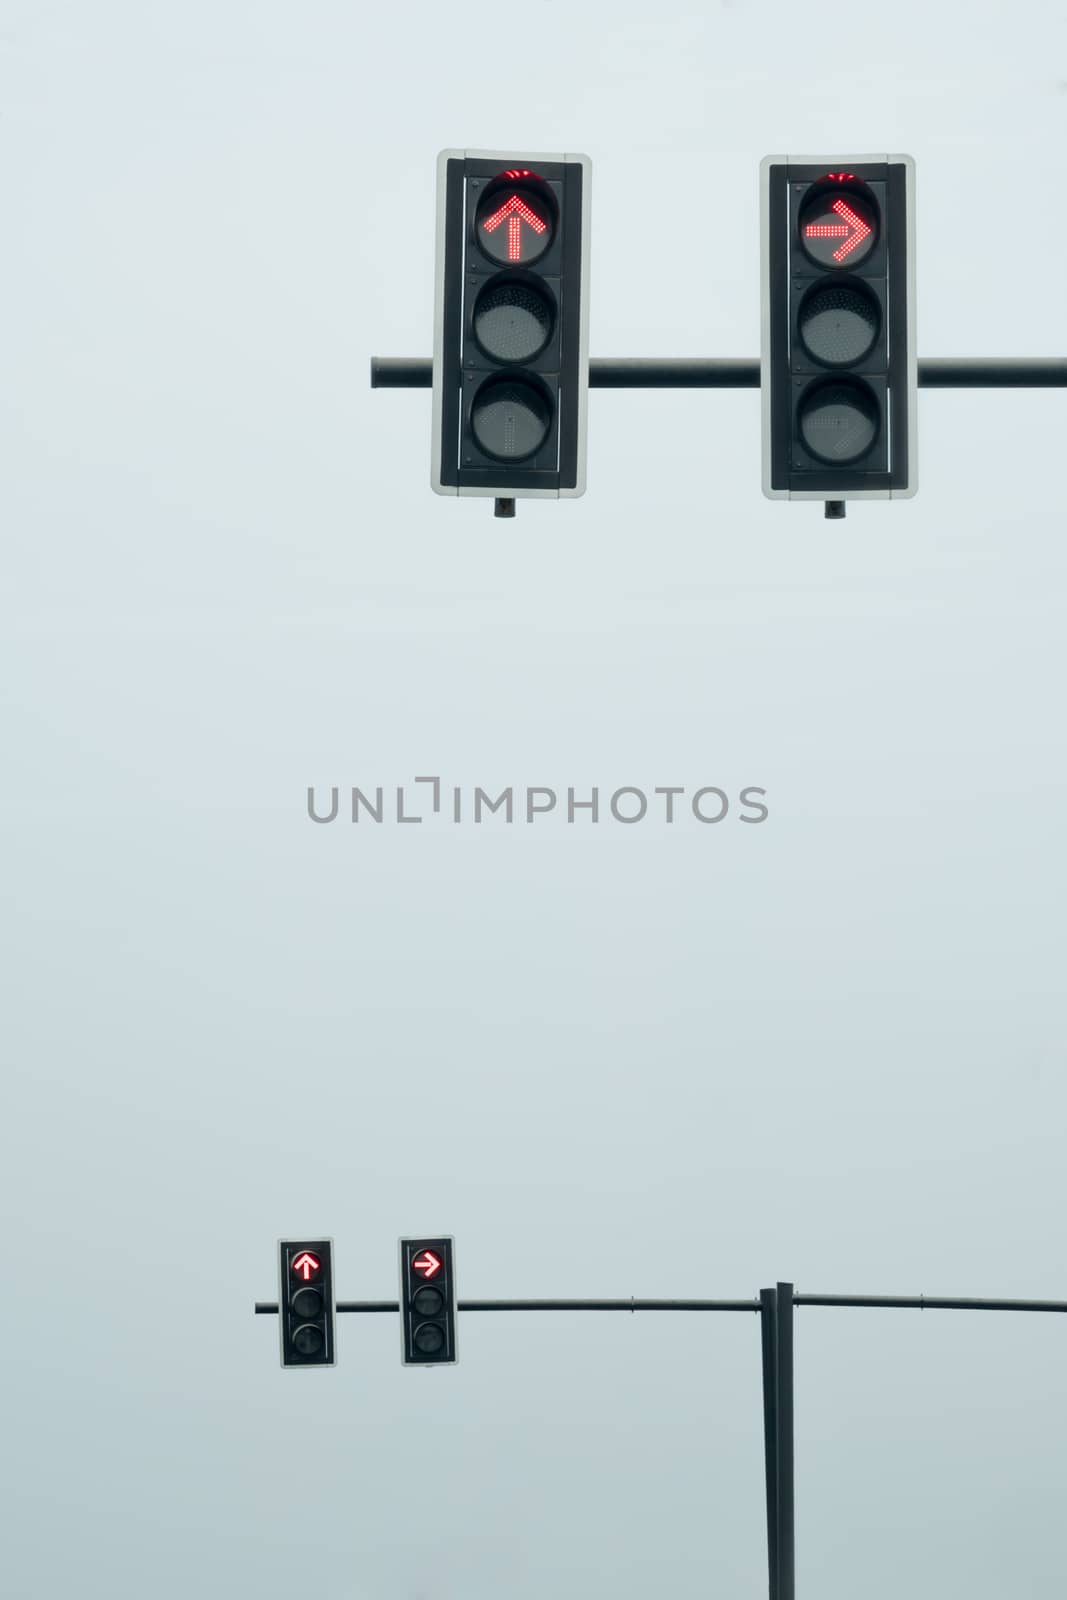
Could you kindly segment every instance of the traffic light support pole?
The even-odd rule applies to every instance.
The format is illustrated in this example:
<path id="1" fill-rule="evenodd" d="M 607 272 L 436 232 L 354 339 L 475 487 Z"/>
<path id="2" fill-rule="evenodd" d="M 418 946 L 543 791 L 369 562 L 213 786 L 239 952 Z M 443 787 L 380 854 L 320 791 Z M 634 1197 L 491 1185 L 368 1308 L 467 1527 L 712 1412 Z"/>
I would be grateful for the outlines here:
<path id="1" fill-rule="evenodd" d="M 779 1600 L 778 1561 L 778 1530 L 777 1417 L 775 1371 L 775 1322 L 777 1306 L 777 1289 L 767 1288 L 760 1291 L 762 1364 L 768 1564 L 770 1600 Z"/>
<path id="2" fill-rule="evenodd" d="M 589 365 L 590 388 L 760 388 L 760 365 L 756 359 L 647 358 L 593 358 Z M 1067 387 L 1067 358 L 925 358 L 918 361 L 918 385 L 925 388 L 1002 388 Z M 432 388 L 432 363 L 429 358 L 371 358 L 371 388 Z"/>
<path id="3" fill-rule="evenodd" d="M 760 1290 L 769 1584 L 769 1600 L 795 1600 L 794 1434 L 793 1333 L 793 1307 L 795 1303 L 792 1283 L 779 1283 L 776 1288 Z"/>
<path id="4" fill-rule="evenodd" d="M 763 1290 L 760 1298 L 715 1300 L 618 1298 L 612 1299 L 573 1299 L 461 1300 L 456 1304 L 459 1311 L 715 1311 L 763 1313 Z M 929 1296 L 925 1295 L 899 1296 L 812 1294 L 793 1292 L 793 1306 L 851 1307 L 860 1308 L 1067 1313 L 1067 1301 Z M 336 1301 L 336 1313 L 398 1313 L 398 1300 L 368 1300 L 364 1301 Z M 254 1307 L 255 1314 L 274 1315 L 278 1313 L 278 1302 L 257 1302 Z"/>
<path id="5" fill-rule="evenodd" d="M 709 1300 L 679 1299 L 576 1299 L 458 1300 L 456 1311 L 712 1311 L 760 1313 L 761 1332 L 769 1586 L 769 1600 L 795 1600 L 794 1398 L 793 1322 L 796 1305 L 831 1307 L 1011 1311 L 1067 1313 L 1067 1301 L 959 1297 L 797 1294 L 792 1283 L 780 1281 L 775 1288 L 761 1289 L 758 1299 Z M 336 1313 L 398 1313 L 401 1308 L 398 1300 L 337 1301 Z M 255 1314 L 279 1314 L 278 1302 L 255 1302 Z"/>

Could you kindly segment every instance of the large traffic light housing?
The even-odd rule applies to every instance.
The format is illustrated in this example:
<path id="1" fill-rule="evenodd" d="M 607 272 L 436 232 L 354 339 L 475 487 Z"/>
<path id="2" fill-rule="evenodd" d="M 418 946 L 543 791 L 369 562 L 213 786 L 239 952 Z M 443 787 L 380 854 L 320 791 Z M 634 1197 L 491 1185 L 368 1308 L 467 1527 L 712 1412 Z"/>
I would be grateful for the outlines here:
<path id="1" fill-rule="evenodd" d="M 400 1308 L 403 1364 L 434 1365 L 455 1363 L 458 1359 L 456 1345 L 456 1298 L 453 1237 L 401 1238 L 400 1243 Z"/>
<path id="2" fill-rule="evenodd" d="M 332 1264 L 333 1241 L 329 1239 L 281 1239 L 279 1243 L 279 1310 L 281 1363 L 284 1368 L 333 1366 L 336 1362 L 335 1341 L 335 1306 Z"/>
<path id="3" fill-rule="evenodd" d="M 767 497 L 832 501 L 902 498 L 916 493 L 917 348 L 915 338 L 914 161 L 908 156 L 766 157 L 760 170 L 763 261 L 761 376 L 763 420 L 763 489 Z"/>
<path id="4" fill-rule="evenodd" d="M 437 493 L 512 498 L 577 496 L 584 492 L 588 374 L 589 197 L 591 166 L 588 156 L 448 150 L 439 154 L 433 366 L 432 486 Z"/>

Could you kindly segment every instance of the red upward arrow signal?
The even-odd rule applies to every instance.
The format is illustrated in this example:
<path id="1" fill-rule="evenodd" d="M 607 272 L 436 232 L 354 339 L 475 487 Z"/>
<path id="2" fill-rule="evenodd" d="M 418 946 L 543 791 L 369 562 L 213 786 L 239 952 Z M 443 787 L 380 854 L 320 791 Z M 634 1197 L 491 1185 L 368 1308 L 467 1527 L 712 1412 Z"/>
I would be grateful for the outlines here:
<path id="1" fill-rule="evenodd" d="M 431 1250 L 427 1249 L 421 1254 L 412 1260 L 412 1268 L 426 1279 L 431 1279 L 441 1268 L 441 1260 Z"/>
<path id="2" fill-rule="evenodd" d="M 507 220 L 508 227 L 508 260 L 521 260 L 521 225 L 524 221 L 539 235 L 545 232 L 548 223 L 535 213 L 517 193 L 513 194 L 494 212 L 483 221 L 482 225 L 486 232 L 492 233 Z"/>
<path id="3" fill-rule="evenodd" d="M 309 1279 L 313 1271 L 318 1271 L 320 1264 L 319 1260 L 306 1251 L 293 1261 L 292 1270 L 298 1275 L 302 1276 L 305 1282 Z"/>
<path id="4" fill-rule="evenodd" d="M 842 197 L 838 197 L 830 209 L 843 220 L 838 223 L 809 223 L 804 230 L 806 237 L 840 238 L 844 241 L 833 252 L 833 258 L 838 262 L 842 261 L 856 249 L 871 233 L 871 228 Z"/>

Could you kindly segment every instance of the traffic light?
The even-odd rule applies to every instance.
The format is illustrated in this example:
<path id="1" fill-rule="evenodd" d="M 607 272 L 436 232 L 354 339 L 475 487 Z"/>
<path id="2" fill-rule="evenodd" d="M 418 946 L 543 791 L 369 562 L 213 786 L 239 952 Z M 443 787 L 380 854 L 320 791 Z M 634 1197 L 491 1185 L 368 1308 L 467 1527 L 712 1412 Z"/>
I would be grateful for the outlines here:
<path id="1" fill-rule="evenodd" d="M 907 155 L 876 155 L 855 157 L 768 156 L 761 166 L 763 489 L 768 497 L 834 502 L 827 515 L 842 515 L 846 499 L 893 499 L 916 493 L 916 427 L 917 361 L 915 333 L 914 216 L 914 161 Z"/>
<path id="2" fill-rule="evenodd" d="M 454 1267 L 454 1240 L 450 1237 L 400 1239 L 400 1305 L 403 1364 L 437 1365 L 456 1362 L 456 1297 Z"/>
<path id="3" fill-rule="evenodd" d="M 335 1308 L 332 1265 L 332 1239 L 279 1240 L 279 1310 L 281 1361 L 283 1367 L 320 1367 L 335 1365 Z"/>
<path id="4" fill-rule="evenodd" d="M 588 372 L 589 199 L 591 164 L 587 156 L 448 150 L 439 154 L 433 366 L 432 486 L 437 493 L 498 498 L 576 496 L 584 493 Z"/>

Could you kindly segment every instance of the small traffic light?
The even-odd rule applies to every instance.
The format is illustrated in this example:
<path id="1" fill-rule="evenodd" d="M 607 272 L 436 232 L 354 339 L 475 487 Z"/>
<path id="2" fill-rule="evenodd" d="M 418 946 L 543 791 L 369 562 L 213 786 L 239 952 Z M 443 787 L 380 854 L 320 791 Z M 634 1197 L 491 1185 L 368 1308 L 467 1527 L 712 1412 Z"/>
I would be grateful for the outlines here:
<path id="1" fill-rule="evenodd" d="M 454 1241 L 452 1237 L 400 1239 L 400 1307 L 403 1363 L 425 1365 L 456 1363 L 456 1295 L 454 1269 Z"/>
<path id="2" fill-rule="evenodd" d="M 335 1365 L 335 1308 L 332 1265 L 333 1242 L 329 1239 L 291 1240 L 279 1240 L 279 1310 L 281 1361 L 283 1367 L 320 1367 Z"/>
<path id="3" fill-rule="evenodd" d="M 768 497 L 843 502 L 847 499 L 893 499 L 916 493 L 917 346 L 915 338 L 914 161 L 907 155 L 851 157 L 766 157 L 761 166 L 763 491 Z"/>
<path id="4" fill-rule="evenodd" d="M 591 164 L 587 156 L 448 150 L 439 154 L 433 367 L 432 487 L 437 493 L 513 498 L 579 496 L 585 491 L 588 365 L 589 199 Z"/>

